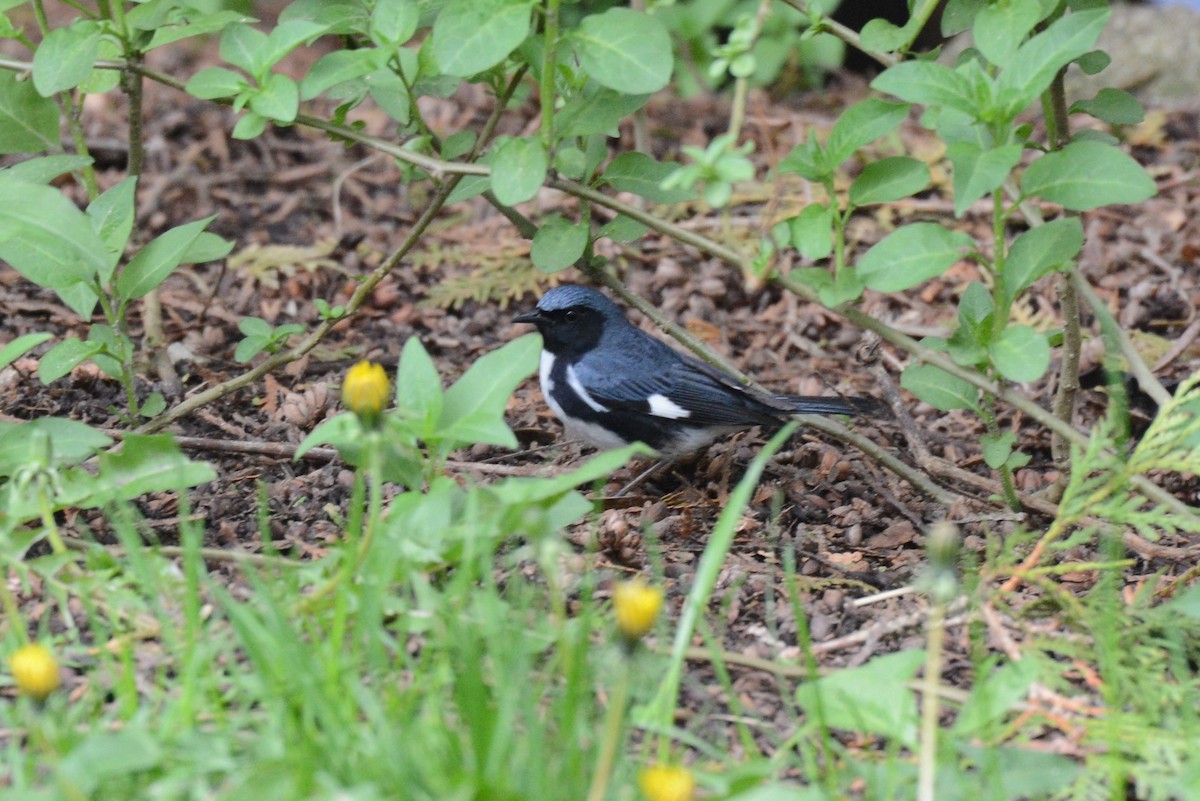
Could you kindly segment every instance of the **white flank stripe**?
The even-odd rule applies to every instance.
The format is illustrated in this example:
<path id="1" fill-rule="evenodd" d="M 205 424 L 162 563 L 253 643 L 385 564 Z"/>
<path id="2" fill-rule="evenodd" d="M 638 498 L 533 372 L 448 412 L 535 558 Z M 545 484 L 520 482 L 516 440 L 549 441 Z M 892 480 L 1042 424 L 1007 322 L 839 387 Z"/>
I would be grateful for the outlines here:
<path id="1" fill-rule="evenodd" d="M 560 405 L 556 402 L 553 392 L 555 384 L 551 376 L 555 361 L 554 355 L 547 351 L 543 350 L 540 361 L 539 376 L 542 394 L 547 404 L 558 419 L 565 420 L 566 416 Z"/>
<path id="2" fill-rule="evenodd" d="M 544 395 L 549 396 L 554 385 L 551 376 L 555 361 L 554 355 L 550 351 L 543 350 L 540 357 L 539 372 L 539 378 L 541 387 Z"/>
<path id="3" fill-rule="evenodd" d="M 655 416 L 672 419 L 680 419 L 690 417 L 690 412 L 677 404 L 662 394 L 653 394 L 648 397 L 649 409 L 650 413 Z"/>
<path id="4" fill-rule="evenodd" d="M 568 384 L 577 394 L 583 402 L 596 412 L 601 413 L 609 411 L 609 409 L 592 398 L 579 380 L 573 365 L 567 367 L 566 375 Z"/>

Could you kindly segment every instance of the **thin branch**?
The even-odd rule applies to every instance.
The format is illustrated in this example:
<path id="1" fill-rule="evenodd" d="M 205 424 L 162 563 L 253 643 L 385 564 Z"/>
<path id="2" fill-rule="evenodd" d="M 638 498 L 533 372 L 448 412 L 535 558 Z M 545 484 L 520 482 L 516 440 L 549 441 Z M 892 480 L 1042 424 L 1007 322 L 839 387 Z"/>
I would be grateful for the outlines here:
<path id="1" fill-rule="evenodd" d="M 250 565 L 258 567 L 280 567 L 293 568 L 302 567 L 309 563 L 278 557 L 235 550 L 203 547 L 195 550 L 205 561 Z M 79 551 L 85 551 L 95 548 L 101 548 L 118 559 L 122 559 L 127 553 L 122 546 L 106 545 L 70 536 L 63 536 L 63 541 L 69 548 Z M 147 545 L 143 550 L 171 558 L 185 557 L 191 549 L 179 546 Z"/>
<path id="2" fill-rule="evenodd" d="M 1171 395 L 1158 380 L 1142 358 L 1126 333 L 1113 317 L 1104 303 L 1076 270 L 1072 275 L 1078 291 L 1101 322 L 1102 326 L 1116 339 L 1123 355 L 1127 361 L 1129 371 L 1133 374 L 1142 390 L 1152 397 L 1160 407 L 1171 399 Z"/>
<path id="3" fill-rule="evenodd" d="M 862 44 L 859 33 L 848 27 L 830 18 L 822 16 L 821 21 L 821 26 L 830 33 L 861 52 L 872 58 L 885 67 L 890 67 L 900 62 L 897 57 L 888 53 L 880 53 L 866 49 Z M 786 4 L 808 16 L 813 15 L 807 3 L 802 0 L 781 0 Z"/>

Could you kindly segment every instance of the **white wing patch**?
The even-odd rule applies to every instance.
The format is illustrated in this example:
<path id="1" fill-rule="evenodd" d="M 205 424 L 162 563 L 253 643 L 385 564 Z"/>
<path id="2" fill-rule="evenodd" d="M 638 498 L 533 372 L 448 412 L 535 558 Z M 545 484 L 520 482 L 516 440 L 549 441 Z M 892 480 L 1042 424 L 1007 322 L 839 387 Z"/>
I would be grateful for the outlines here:
<path id="1" fill-rule="evenodd" d="M 647 398 L 650 414 L 656 416 L 671 419 L 681 419 L 691 417 L 691 412 L 675 403 L 664 395 L 655 393 L 651 395 Z"/>
<path id="2" fill-rule="evenodd" d="M 598 413 L 609 412 L 608 408 L 594 399 L 587 391 L 578 378 L 578 377 L 573 365 L 568 365 L 566 372 L 567 382 L 570 388 L 574 390 L 581 400 L 593 410 Z"/>

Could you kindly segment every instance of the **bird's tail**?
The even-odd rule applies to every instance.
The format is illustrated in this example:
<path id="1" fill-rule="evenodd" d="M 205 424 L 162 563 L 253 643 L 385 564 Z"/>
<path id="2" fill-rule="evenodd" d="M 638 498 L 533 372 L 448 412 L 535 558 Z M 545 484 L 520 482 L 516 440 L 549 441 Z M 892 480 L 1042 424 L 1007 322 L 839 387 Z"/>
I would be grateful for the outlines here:
<path id="1" fill-rule="evenodd" d="M 845 397 L 829 396 L 810 396 L 776 395 L 775 400 L 794 414 L 828 414 L 882 416 L 887 412 L 885 404 L 875 398 L 858 396 Z"/>

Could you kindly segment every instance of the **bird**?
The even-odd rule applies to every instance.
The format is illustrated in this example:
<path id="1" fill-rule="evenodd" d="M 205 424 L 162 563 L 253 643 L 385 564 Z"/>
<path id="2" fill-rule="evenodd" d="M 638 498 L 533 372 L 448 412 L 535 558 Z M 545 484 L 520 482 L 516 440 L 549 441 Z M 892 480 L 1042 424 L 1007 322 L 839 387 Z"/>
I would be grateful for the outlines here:
<path id="1" fill-rule="evenodd" d="M 641 441 L 663 459 L 673 459 L 700 449 L 727 434 L 757 426 L 778 428 L 795 414 L 871 415 L 878 412 L 881 404 L 873 398 L 768 394 L 740 384 L 731 376 L 699 360 L 678 351 L 634 326 L 614 302 L 594 288 L 564 283 L 547 291 L 533 310 L 516 316 L 512 322 L 534 325 L 544 339 L 538 375 L 543 396 L 556 417 L 563 423 L 567 436 L 604 451 Z"/>

